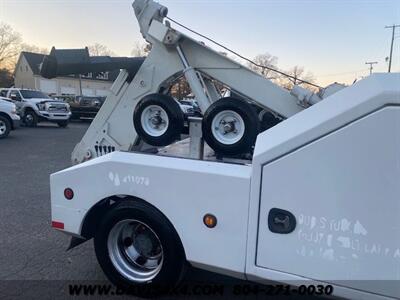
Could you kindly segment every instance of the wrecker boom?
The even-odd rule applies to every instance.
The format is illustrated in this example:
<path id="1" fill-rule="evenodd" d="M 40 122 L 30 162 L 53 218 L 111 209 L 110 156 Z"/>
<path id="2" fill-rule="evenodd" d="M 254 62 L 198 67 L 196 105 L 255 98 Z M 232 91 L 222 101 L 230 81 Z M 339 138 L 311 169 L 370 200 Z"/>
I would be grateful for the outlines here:
<path id="1" fill-rule="evenodd" d="M 111 93 L 79 144 L 75 148 L 72 154 L 72 163 L 76 164 L 109 152 L 109 149 L 116 150 L 130 151 L 137 143 L 138 135 L 132 124 L 132 117 L 137 103 L 147 95 L 167 91 L 170 84 L 179 76 L 184 75 L 202 111 L 205 112 L 211 104 L 221 98 L 214 84 L 215 80 L 229 87 L 237 93 L 261 107 L 285 119 L 290 117 L 304 109 L 300 104 L 297 98 L 284 89 L 246 67 L 171 27 L 168 21 L 164 22 L 168 12 L 167 8 L 151 0 L 136 0 L 133 6 L 143 36 L 152 47 L 148 56 L 143 62 L 138 59 L 133 62 L 135 71 L 130 70 L 129 60 L 120 60 L 113 63 L 110 57 L 107 64 L 100 65 L 101 59 L 75 59 L 75 71 L 80 73 L 98 69 L 106 70 L 119 68 L 123 68 L 111 89 Z M 69 51 L 67 50 L 55 50 L 52 57 L 53 67 L 51 73 L 48 68 L 42 68 L 42 74 L 46 77 L 53 77 L 72 70 L 69 63 L 55 60 L 57 51 Z M 84 66 L 78 64 L 85 61 Z M 121 62 L 126 62 L 125 67 Z"/>

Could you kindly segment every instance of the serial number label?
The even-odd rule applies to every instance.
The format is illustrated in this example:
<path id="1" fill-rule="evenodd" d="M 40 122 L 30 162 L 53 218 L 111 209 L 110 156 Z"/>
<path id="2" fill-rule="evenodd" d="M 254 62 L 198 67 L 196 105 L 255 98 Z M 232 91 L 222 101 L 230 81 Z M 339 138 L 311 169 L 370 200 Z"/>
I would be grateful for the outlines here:
<path id="1" fill-rule="evenodd" d="M 246 284 L 244 285 L 237 285 L 233 286 L 233 294 L 238 296 L 241 295 L 258 295 L 262 294 L 271 296 L 276 295 L 331 295 L 333 292 L 333 285 L 301 285 L 297 287 L 292 286 L 288 285 L 266 285 Z"/>
<path id="2" fill-rule="evenodd" d="M 110 180 L 115 186 L 119 186 L 122 184 L 129 184 L 140 185 L 149 186 L 150 184 L 150 178 L 148 177 L 134 175 L 130 174 L 126 175 L 121 175 L 117 173 L 109 172 L 108 177 Z"/>

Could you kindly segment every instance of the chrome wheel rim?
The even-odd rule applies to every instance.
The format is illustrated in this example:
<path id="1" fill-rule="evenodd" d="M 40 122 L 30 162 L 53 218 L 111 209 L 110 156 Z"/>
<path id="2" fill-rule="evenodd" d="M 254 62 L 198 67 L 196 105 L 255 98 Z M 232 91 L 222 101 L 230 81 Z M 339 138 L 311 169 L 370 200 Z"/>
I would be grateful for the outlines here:
<path id="1" fill-rule="evenodd" d="M 231 145 L 236 143 L 241 140 L 244 135 L 245 130 L 245 126 L 243 118 L 239 114 L 234 111 L 230 110 L 222 111 L 215 116 L 212 122 L 212 133 L 216 140 L 221 143 L 227 145 Z"/>
<path id="2" fill-rule="evenodd" d="M 31 114 L 27 114 L 25 117 L 26 122 L 28 123 L 32 123 L 33 121 L 33 116 Z"/>
<path id="3" fill-rule="evenodd" d="M 141 124 L 144 131 L 149 135 L 154 137 L 158 137 L 162 135 L 167 131 L 169 124 L 169 118 L 167 112 L 161 107 L 157 105 L 150 105 L 144 109 L 141 115 Z"/>
<path id="4" fill-rule="evenodd" d="M 118 272 L 128 280 L 136 282 L 146 282 L 155 278 L 159 273 L 162 267 L 164 258 L 162 246 L 160 241 L 157 235 L 149 226 L 142 222 L 134 219 L 127 219 L 119 222 L 113 226 L 108 237 L 107 245 L 110 258 L 112 263 Z"/>
<path id="5" fill-rule="evenodd" d="M 7 130 L 6 125 L 4 121 L 0 120 L 0 135 L 4 135 L 6 131 Z"/>

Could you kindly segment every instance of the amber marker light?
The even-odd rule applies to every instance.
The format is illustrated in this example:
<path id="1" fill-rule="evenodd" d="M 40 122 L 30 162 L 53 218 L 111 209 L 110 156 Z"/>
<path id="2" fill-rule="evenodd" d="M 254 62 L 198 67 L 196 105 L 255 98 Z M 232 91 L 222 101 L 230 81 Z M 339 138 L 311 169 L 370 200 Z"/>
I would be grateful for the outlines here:
<path id="1" fill-rule="evenodd" d="M 203 222 L 208 228 L 212 228 L 216 227 L 217 223 L 217 219 L 214 215 L 210 214 L 206 214 L 203 218 Z"/>

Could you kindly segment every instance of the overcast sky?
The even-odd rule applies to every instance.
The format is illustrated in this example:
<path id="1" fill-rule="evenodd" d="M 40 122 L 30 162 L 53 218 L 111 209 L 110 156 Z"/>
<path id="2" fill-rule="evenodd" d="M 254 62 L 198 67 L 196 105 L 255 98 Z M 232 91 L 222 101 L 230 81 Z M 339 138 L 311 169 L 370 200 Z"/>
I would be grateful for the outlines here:
<path id="1" fill-rule="evenodd" d="M 387 71 L 387 64 L 384 58 L 389 55 L 391 30 L 383 28 L 385 25 L 400 24 L 400 0 L 224 0 L 162 0 L 159 2 L 169 8 L 169 16 L 233 49 L 242 54 L 251 58 L 258 54 L 267 52 L 278 57 L 278 65 L 282 70 L 298 65 L 313 73 L 319 83 L 324 84 L 335 81 L 351 83 L 355 77 L 369 74 L 365 61 L 379 61 L 375 67 L 376 71 Z M 25 41 L 41 47 L 80 48 L 97 42 L 105 45 L 120 55 L 130 55 L 134 42 L 142 40 L 131 5 L 132 0 L 0 0 L 0 21 L 7 23 L 22 34 Z M 395 42 L 393 66 L 395 71 L 400 71 L 400 28 L 397 29 Z"/>

